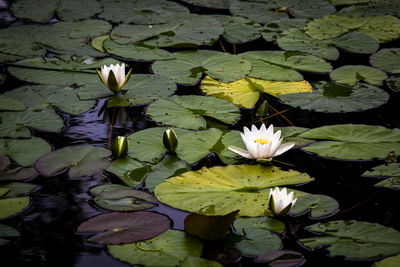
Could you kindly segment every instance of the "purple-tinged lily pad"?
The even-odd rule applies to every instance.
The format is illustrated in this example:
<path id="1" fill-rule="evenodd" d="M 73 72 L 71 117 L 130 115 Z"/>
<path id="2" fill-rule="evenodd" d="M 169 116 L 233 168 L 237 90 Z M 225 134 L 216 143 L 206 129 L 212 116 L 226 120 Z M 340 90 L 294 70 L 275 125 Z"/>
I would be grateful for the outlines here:
<path id="1" fill-rule="evenodd" d="M 105 209 L 116 211 L 131 211 L 142 210 L 150 208 L 156 206 L 156 198 L 148 193 L 139 190 L 131 189 L 126 190 L 118 190 L 104 191 L 96 195 L 94 199 L 95 203 L 101 207 Z"/>
<path id="2" fill-rule="evenodd" d="M 80 145 L 76 146 L 71 146 L 56 150 L 43 155 L 36 161 L 35 167 L 43 176 L 52 176 L 69 167 L 69 177 L 72 178 L 92 175 L 100 172 L 106 169 L 110 165 L 111 161 L 109 158 L 111 155 L 111 151 L 105 148 L 96 146 L 86 145 Z"/>
<path id="3" fill-rule="evenodd" d="M 77 232 L 95 232 L 97 233 L 88 239 L 89 241 L 101 244 L 123 244 L 136 242 L 153 238 L 163 233 L 169 229 L 170 225 L 170 220 L 165 216 L 157 213 L 142 211 L 136 212 L 114 212 L 97 216 L 90 219 L 84 222 L 78 227 Z"/>
<path id="4" fill-rule="evenodd" d="M 302 265 L 305 261 L 304 255 L 298 252 L 289 250 L 272 250 L 274 251 L 269 251 L 260 255 L 257 259 L 256 261 L 259 262 L 268 262 L 269 266 L 280 267 L 291 267 L 298 266 Z"/>

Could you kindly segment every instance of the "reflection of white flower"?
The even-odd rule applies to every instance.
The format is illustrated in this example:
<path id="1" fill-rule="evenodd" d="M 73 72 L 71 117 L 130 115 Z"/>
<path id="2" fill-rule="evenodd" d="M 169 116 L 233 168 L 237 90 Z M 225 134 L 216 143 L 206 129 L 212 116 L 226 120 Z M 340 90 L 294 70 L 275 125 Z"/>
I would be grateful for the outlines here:
<path id="1" fill-rule="evenodd" d="M 293 192 L 290 192 L 288 195 L 286 187 L 281 190 L 280 191 L 278 187 L 270 191 L 269 202 L 269 208 L 273 214 L 277 216 L 286 214 L 294 205 L 298 199 L 293 197 Z"/>
<path id="2" fill-rule="evenodd" d="M 132 69 L 129 71 L 127 75 L 125 75 L 125 65 L 123 62 L 120 67 L 119 63 L 115 65 L 111 64 L 108 68 L 105 64 L 101 69 L 101 73 L 98 69 L 97 72 L 101 80 L 111 91 L 115 92 L 119 92 L 122 87 L 126 84 L 130 77 L 132 70 Z"/>
<path id="3" fill-rule="evenodd" d="M 251 132 L 247 127 L 244 127 L 244 133 L 241 133 L 241 136 L 246 147 L 247 151 L 238 147 L 233 146 L 229 146 L 228 149 L 246 158 L 252 159 L 263 160 L 271 160 L 272 158 L 281 154 L 292 148 L 296 143 L 288 143 L 281 145 L 282 139 L 280 130 L 275 133 L 274 132 L 272 123 L 267 130 L 265 124 L 262 124 L 259 130 L 254 124 L 251 128 Z"/>

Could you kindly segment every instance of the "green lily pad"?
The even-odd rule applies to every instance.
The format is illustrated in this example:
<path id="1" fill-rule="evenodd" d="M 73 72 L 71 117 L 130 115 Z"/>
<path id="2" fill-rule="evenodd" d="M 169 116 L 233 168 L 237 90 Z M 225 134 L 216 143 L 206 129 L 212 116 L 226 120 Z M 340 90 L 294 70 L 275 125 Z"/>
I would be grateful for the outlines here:
<path id="1" fill-rule="evenodd" d="M 371 65 L 386 72 L 392 73 L 396 73 L 396 74 L 400 73 L 400 48 L 389 48 L 385 49 L 382 49 L 377 52 L 370 57 L 370 61 Z"/>
<path id="2" fill-rule="evenodd" d="M 101 7 L 99 3 L 95 0 L 17 0 L 12 2 L 11 9 L 14 15 L 15 16 L 21 19 L 27 19 L 31 20 L 35 22 L 46 22 L 53 18 L 56 12 L 58 18 L 68 21 L 77 20 L 88 18 L 93 16 L 97 13 L 101 11 Z"/>
<path id="3" fill-rule="evenodd" d="M 0 110 L 3 111 L 22 111 L 26 110 L 26 105 L 25 107 L 24 103 L 17 99 L 10 97 L 6 95 L 0 95 Z"/>
<path id="4" fill-rule="evenodd" d="M 392 75 L 394 76 L 390 76 L 386 81 L 387 86 L 393 91 L 396 92 L 400 91 L 400 75 Z"/>
<path id="5" fill-rule="evenodd" d="M 311 92 L 311 86 L 307 81 L 295 82 L 287 82 L 269 81 L 251 78 L 246 78 L 229 83 L 225 83 L 219 82 L 207 76 L 201 82 L 201 90 L 208 95 L 224 99 L 233 103 L 240 107 L 251 108 L 256 104 L 260 96 L 260 91 L 274 96 L 278 96 L 282 94 L 289 94 L 301 92 Z"/>
<path id="6" fill-rule="evenodd" d="M 139 264 L 147 266 L 158 266 L 162 267 L 177 266 L 188 256 L 199 257 L 201 254 L 203 246 L 199 240 L 181 231 L 175 230 L 168 230 L 168 231 L 159 236 L 149 240 L 135 243 L 120 245 L 108 245 L 108 249 L 111 255 L 116 258 L 134 265 Z"/>
<path id="7" fill-rule="evenodd" d="M 290 127 L 274 127 L 276 131 L 281 130 L 281 136 L 283 136 L 285 142 L 294 142 L 295 144 L 295 148 L 297 148 L 305 146 L 315 141 L 313 140 L 299 137 L 300 134 L 310 129 L 306 128 L 293 126 L 288 126 Z"/>
<path id="8" fill-rule="evenodd" d="M 73 114 L 79 114 L 84 112 L 91 108 L 95 106 L 95 101 L 81 101 L 77 94 L 77 90 L 70 87 L 57 86 L 41 85 L 34 85 L 30 86 L 24 86 L 5 93 L 6 96 L 10 96 L 20 100 L 22 102 L 31 110 L 34 110 L 35 112 L 46 109 L 53 111 L 53 105 L 60 109 L 66 112 Z"/>
<path id="9" fill-rule="evenodd" d="M 4 224 L 0 224 L 0 236 L 3 237 L 16 237 L 20 236 L 19 232 L 12 227 Z"/>
<path id="10" fill-rule="evenodd" d="M 228 9 L 230 1 L 228 0 L 184 0 L 182 1 L 192 5 L 210 8 L 215 9 Z"/>
<path id="11" fill-rule="evenodd" d="M 107 172 L 112 173 L 117 176 L 127 185 L 131 187 L 135 187 L 140 185 L 143 181 L 146 176 L 151 170 L 151 166 L 147 165 L 135 160 L 128 157 L 125 158 L 114 160 L 108 168 L 107 167 Z"/>
<path id="12" fill-rule="evenodd" d="M 17 214 L 21 212 L 27 208 L 29 206 L 30 202 L 30 198 L 28 197 L 20 197 L 16 198 L 12 198 L 0 199 L 0 219 L 4 219 Z"/>
<path id="13" fill-rule="evenodd" d="M 329 0 L 327 1 L 334 5 L 346 5 L 359 4 L 371 2 L 371 0 Z"/>
<path id="14" fill-rule="evenodd" d="M 190 256 L 186 256 L 179 266 L 180 267 L 190 267 L 194 266 L 205 267 L 223 267 L 223 265 L 215 261 L 212 261 L 197 257 Z"/>
<path id="15" fill-rule="evenodd" d="M 334 125 L 318 127 L 307 131 L 299 135 L 300 137 L 305 138 L 314 139 L 318 141 L 303 148 L 304 150 L 315 153 L 321 156 L 339 159 L 356 160 L 370 160 L 374 158 L 386 158 L 389 152 L 394 150 L 396 154 L 400 152 L 400 129 L 390 129 L 383 127 L 358 124 L 343 124 L 341 125 Z"/>
<path id="16" fill-rule="evenodd" d="M 90 192 L 91 195 L 96 195 L 104 191 L 118 190 L 121 189 L 131 189 L 130 187 L 125 185 L 119 184 L 105 184 L 107 185 L 102 185 L 91 188 L 89 192 Z"/>
<path id="17" fill-rule="evenodd" d="M 295 204 L 291 209 L 290 213 L 296 216 L 306 213 L 310 210 L 310 217 L 313 219 L 317 219 L 329 217 L 333 215 L 339 211 L 339 204 L 334 198 L 324 195 L 316 194 L 312 194 L 314 195 L 310 195 L 302 196 L 297 198 L 297 202 Z"/>
<path id="18" fill-rule="evenodd" d="M 199 81 L 203 74 L 203 72 L 215 79 L 225 82 L 229 82 L 240 79 L 247 75 L 252 68 L 251 63 L 237 56 L 226 53 L 208 50 L 200 50 L 196 51 L 182 51 L 173 53 L 175 59 L 169 60 L 157 61 L 152 65 L 152 69 L 155 74 L 164 75 L 178 83 L 187 84 L 194 84 Z"/>
<path id="19" fill-rule="evenodd" d="M 13 198 L 23 196 L 30 193 L 32 191 L 39 187 L 38 186 L 33 184 L 17 182 L 10 182 L 8 183 L 4 183 L 0 184 L 0 189 L 9 189 L 7 193 L 1 197 L 5 198 Z"/>
<path id="20" fill-rule="evenodd" d="M 380 187 L 384 187 L 392 189 L 396 189 L 399 190 L 400 188 L 400 176 L 396 176 L 398 177 L 393 177 L 385 179 L 382 181 L 376 184 L 375 185 L 375 186 Z"/>
<path id="21" fill-rule="evenodd" d="M 167 2 L 155 0 L 139 1 L 117 1 L 114 0 L 110 1 L 102 1 L 103 11 L 98 16 L 103 19 L 117 23 L 124 22 L 124 23 L 141 24 L 145 22 L 148 23 L 157 24 L 167 22 L 163 15 L 169 15 L 184 14 L 189 13 L 188 9 L 182 5 L 171 1 Z"/>
<path id="22" fill-rule="evenodd" d="M 197 171 L 190 171 L 178 176 L 167 179 L 156 187 L 154 191 L 158 200 L 175 208 L 206 215 L 224 215 L 239 209 L 239 216 L 248 216 L 253 217 L 260 216 L 264 216 L 271 213 L 268 209 L 268 204 L 269 188 L 276 186 L 303 183 L 314 180 L 306 174 L 297 172 L 292 170 L 288 171 L 283 171 L 276 167 L 266 167 L 258 165 L 229 165 L 224 167 L 203 168 Z M 296 190 L 297 195 L 305 194 Z"/>
<path id="23" fill-rule="evenodd" d="M 104 40 L 103 47 L 107 53 L 126 58 L 139 61 L 148 61 L 161 60 L 172 59 L 174 58 L 173 54 L 165 50 L 156 48 L 154 47 L 150 47 L 144 44 L 119 44 L 115 42 L 110 39 Z"/>
<path id="24" fill-rule="evenodd" d="M 240 217 L 242 218 L 237 218 L 234 223 L 234 227 L 238 233 L 243 232 L 243 229 L 249 228 L 266 230 L 278 233 L 283 233 L 285 230 L 285 224 L 282 222 L 276 219 L 274 219 L 270 217 L 256 217 L 252 218 Z"/>
<path id="25" fill-rule="evenodd" d="M 58 132 L 63 126 L 63 120 L 56 114 L 52 111 L 44 110 L 36 112 L 29 110 L 28 111 L 18 112 L 0 112 L 0 117 L 1 121 L 0 126 L 0 137 L 23 138 L 27 138 L 31 137 L 31 133 L 27 127 L 43 131 Z"/>
<path id="26" fill-rule="evenodd" d="M 339 83 L 351 86 L 354 86 L 357 82 L 362 81 L 378 86 L 382 84 L 385 79 L 387 79 L 387 75 L 382 71 L 368 66 L 360 65 L 347 65 L 336 69 L 330 73 L 331 79 Z"/>
<path id="27" fill-rule="evenodd" d="M 367 110 L 378 107 L 386 103 L 389 99 L 389 95 L 383 90 L 370 84 L 358 83 L 351 87 L 337 84 L 332 82 L 320 81 L 312 84 L 312 93 L 299 93 L 280 95 L 279 97 L 285 104 L 302 109 L 323 112 L 351 112 Z"/>
<path id="28" fill-rule="evenodd" d="M 104 56 L 104 54 L 92 48 L 90 40 L 108 33 L 112 29 L 112 25 L 106 21 L 100 20 L 88 19 L 83 21 L 71 22 L 59 22 L 43 28 L 35 38 L 49 50 L 61 54 L 65 54 L 81 56 Z"/>
<path id="29" fill-rule="evenodd" d="M 227 42 L 234 44 L 239 44 L 249 42 L 258 39 L 261 35 L 262 27 L 260 24 L 252 22 L 251 20 L 242 17 L 215 15 L 214 17 L 221 23 L 224 28 L 223 37 Z"/>
<path id="30" fill-rule="evenodd" d="M 189 96 L 173 96 L 169 98 L 161 98 L 148 106 L 146 113 L 150 118 L 157 122 L 161 122 L 165 125 L 169 125 L 189 129 L 206 129 L 207 125 L 205 117 L 209 117 L 227 124 L 232 124 L 240 119 L 240 109 L 228 101 L 212 97 L 191 95 Z"/>
<path id="31" fill-rule="evenodd" d="M 229 10 L 231 14 L 247 18 L 255 22 L 264 24 L 276 20 L 288 18 L 288 15 L 284 12 L 279 12 L 271 11 L 271 6 L 267 3 L 234 0 L 230 2 Z"/>
<path id="32" fill-rule="evenodd" d="M 372 169 L 372 171 L 367 171 L 362 174 L 362 176 L 371 177 L 383 177 L 396 176 L 400 176 L 400 163 L 391 163 L 389 164 L 385 164 L 377 166 Z"/>
<path id="33" fill-rule="evenodd" d="M 170 225 L 170 220 L 165 216 L 157 213 L 141 211 L 130 213 L 115 212 L 99 215 L 84 222 L 78 227 L 77 232 L 95 232 L 96 234 L 89 238 L 88 241 L 103 244 L 122 244 L 136 242 L 153 238 L 163 233 L 169 229 Z"/>
<path id="34" fill-rule="evenodd" d="M 317 18 L 310 22 L 305 26 L 305 30 L 308 35 L 315 39 L 321 40 L 334 38 L 351 31 L 358 31 L 370 36 L 380 43 L 391 41 L 400 37 L 400 19 L 393 16 L 358 17 L 351 17 L 334 15 L 326 16 L 325 17 Z"/>
<path id="35" fill-rule="evenodd" d="M 42 84 L 57 85 L 66 85 L 77 84 L 81 85 L 99 79 L 94 69 L 102 67 L 104 65 L 116 64 L 120 62 L 110 58 L 102 59 L 96 59 L 89 57 L 77 57 L 67 56 L 63 56 L 58 56 L 51 58 L 36 58 L 19 61 L 13 66 L 8 68 L 8 70 L 11 74 L 19 79 L 30 82 Z"/>
<path id="36" fill-rule="evenodd" d="M 323 223 L 318 223 L 307 227 L 306 229 L 313 232 L 322 234 L 325 236 L 300 239 L 300 242 L 305 246 L 312 249 L 322 246 L 328 245 L 328 249 L 330 256 L 343 256 L 349 259 L 367 259 L 387 256 L 400 252 L 400 233 L 392 228 L 386 227 L 379 224 L 351 220 L 353 221 L 334 221 Z"/>
<path id="37" fill-rule="evenodd" d="M 47 142 L 40 138 L 36 137 L 33 137 L 29 139 L 6 139 L 0 138 L 0 155 L 3 156 L 7 155 L 19 164 L 25 167 L 33 165 L 37 159 L 42 155 L 50 151 L 51 151 L 51 146 Z"/>
<path id="38" fill-rule="evenodd" d="M 307 35 L 300 29 L 291 29 L 282 33 L 281 35 L 277 40 L 279 47 L 285 50 L 304 52 L 329 60 L 337 60 L 339 56 L 339 52 L 336 47 L 345 49 L 351 52 L 357 53 L 370 54 L 375 52 L 379 48 L 379 44 L 371 37 L 365 34 L 356 31 L 347 33 L 335 38 L 326 40 L 317 40 L 312 38 Z"/>
<path id="39" fill-rule="evenodd" d="M 306 24 L 308 21 L 307 19 L 285 18 L 286 19 L 281 19 L 273 21 L 270 22 L 264 25 L 264 30 L 262 33 L 263 38 L 267 41 L 271 42 L 276 41 L 277 37 L 283 32 L 287 30 L 294 29 L 294 28 L 303 29 Z"/>
<path id="40" fill-rule="evenodd" d="M 199 214 L 193 213 L 187 216 L 184 221 L 184 229 L 187 233 L 205 240 L 218 240 L 223 238 L 229 231 L 229 229 L 239 211 L 237 210 L 225 215 L 215 216 L 210 216 Z"/>
<path id="41" fill-rule="evenodd" d="M 34 167 L 28 167 L 24 168 L 24 167 L 13 164 L 12 165 L 8 156 L 0 156 L 0 181 L 12 181 L 23 180 L 31 178 L 37 175 L 38 173 Z"/>
<path id="42" fill-rule="evenodd" d="M 104 170 L 109 166 L 111 162 L 109 158 L 111 155 L 111 151 L 102 147 L 87 145 L 77 145 L 75 146 L 71 146 L 56 150 L 45 154 L 38 159 L 35 164 L 35 168 L 44 176 L 52 176 L 68 168 L 69 168 L 68 176 L 71 178 L 89 176 L 100 172 Z"/>
<path id="43" fill-rule="evenodd" d="M 169 155 L 165 155 L 164 157 L 157 165 L 153 166 L 151 172 L 146 176 L 145 181 L 145 187 L 151 192 L 153 192 L 154 188 L 163 181 L 168 178 L 172 176 L 176 176 L 191 169 L 190 166 L 186 162 L 179 159 L 173 156 Z"/>
<path id="44" fill-rule="evenodd" d="M 270 266 L 282 267 L 287 266 L 299 266 L 303 265 L 306 261 L 304 255 L 298 252 L 290 250 L 273 250 L 262 254 L 261 255 L 257 257 L 256 262 L 259 263 L 259 262 L 266 263 L 268 262 Z"/>
<path id="45" fill-rule="evenodd" d="M 400 5 L 397 1 L 383 0 L 377 1 L 358 1 L 364 4 L 358 5 L 352 5 L 341 9 L 337 14 L 338 15 L 350 16 L 355 17 L 369 16 L 392 15 L 399 17 L 400 13 L 399 11 Z"/>
<path id="46" fill-rule="evenodd" d="M 398 255 L 386 258 L 378 262 L 376 262 L 371 266 L 374 267 L 390 267 L 398 265 L 400 265 L 400 254 L 398 254 Z"/>
<path id="47" fill-rule="evenodd" d="M 156 199 L 151 195 L 143 191 L 131 189 L 119 189 L 117 190 L 103 191 L 95 196 L 94 200 L 97 205 L 105 209 L 116 211 L 131 211 L 142 210 L 150 208 L 156 206 Z"/>
<path id="48" fill-rule="evenodd" d="M 240 223 L 236 223 L 235 228 L 236 232 L 242 236 L 244 236 L 242 240 L 234 244 L 234 247 L 238 250 L 243 254 L 251 256 L 258 256 L 267 251 L 280 249 L 282 245 L 282 242 L 280 238 L 264 228 L 266 226 L 263 224 L 258 224 L 254 228 L 252 223 L 248 221 L 243 221 Z"/>

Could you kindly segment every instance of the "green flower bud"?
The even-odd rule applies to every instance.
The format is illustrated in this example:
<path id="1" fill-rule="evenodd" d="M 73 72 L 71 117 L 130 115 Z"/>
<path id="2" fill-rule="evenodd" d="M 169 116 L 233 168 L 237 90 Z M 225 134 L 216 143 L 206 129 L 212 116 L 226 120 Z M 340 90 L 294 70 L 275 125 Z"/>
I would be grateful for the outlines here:
<path id="1" fill-rule="evenodd" d="M 174 130 L 172 129 L 168 129 L 164 131 L 163 138 L 163 143 L 165 147 L 169 152 L 173 153 L 175 152 L 178 145 L 178 138 Z"/>
<path id="2" fill-rule="evenodd" d="M 122 136 L 118 136 L 114 141 L 111 148 L 113 156 L 118 159 L 118 158 L 122 158 L 126 156 L 129 148 L 129 141 L 126 137 Z"/>

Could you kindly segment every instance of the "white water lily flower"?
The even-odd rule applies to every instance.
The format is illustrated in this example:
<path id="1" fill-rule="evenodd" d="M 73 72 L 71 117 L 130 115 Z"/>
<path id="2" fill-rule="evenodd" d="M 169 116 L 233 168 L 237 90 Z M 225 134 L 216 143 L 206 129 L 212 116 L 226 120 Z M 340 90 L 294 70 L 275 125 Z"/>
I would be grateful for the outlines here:
<path id="1" fill-rule="evenodd" d="M 129 71 L 127 75 L 125 75 L 125 65 L 123 62 L 120 67 L 119 63 L 115 65 L 111 64 L 108 68 L 105 64 L 101 69 L 101 71 L 97 70 L 98 75 L 103 83 L 112 91 L 115 92 L 119 92 L 122 87 L 127 83 L 131 75 L 132 69 Z"/>
<path id="2" fill-rule="evenodd" d="M 278 187 L 270 191 L 269 202 L 269 208 L 273 214 L 277 216 L 286 214 L 293 207 L 297 200 L 298 199 L 293 197 L 293 192 L 290 192 L 288 195 L 286 187 L 281 190 L 280 191 Z"/>
<path id="3" fill-rule="evenodd" d="M 274 157 L 280 155 L 293 147 L 296 143 L 286 143 L 281 145 L 283 138 L 281 138 L 281 132 L 279 129 L 275 134 L 272 123 L 267 130 L 265 124 L 262 124 L 259 130 L 254 124 L 251 128 L 251 132 L 247 127 L 244 127 L 244 133 L 240 133 L 247 150 L 242 149 L 238 147 L 232 146 L 228 146 L 228 149 L 246 158 L 253 159 L 270 161 Z"/>

